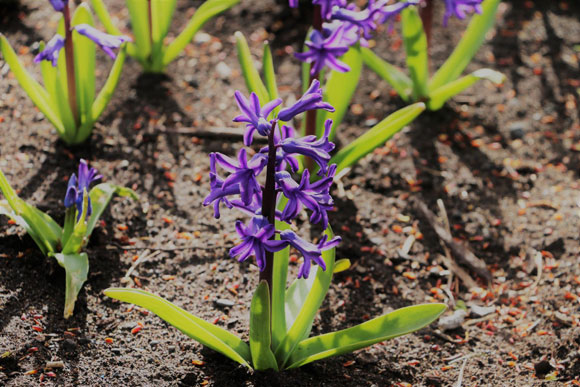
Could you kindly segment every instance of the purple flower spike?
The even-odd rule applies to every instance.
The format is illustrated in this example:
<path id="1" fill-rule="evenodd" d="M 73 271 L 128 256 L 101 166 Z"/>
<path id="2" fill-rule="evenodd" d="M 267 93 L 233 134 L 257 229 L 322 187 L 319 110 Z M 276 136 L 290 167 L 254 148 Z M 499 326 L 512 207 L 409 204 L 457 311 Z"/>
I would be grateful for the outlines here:
<path id="1" fill-rule="evenodd" d="M 420 0 L 411 0 L 402 2 L 398 2 L 387 6 L 389 0 L 380 0 L 378 1 L 373 1 L 369 3 L 369 8 L 374 12 L 374 16 L 378 24 L 390 23 L 389 29 L 392 29 L 392 24 L 396 15 L 400 14 L 402 10 L 412 5 L 418 5 L 420 2 Z"/>
<path id="2" fill-rule="evenodd" d="M 466 13 L 470 13 L 474 12 L 480 14 L 482 11 L 481 6 L 482 0 L 444 0 L 446 9 L 444 16 L 443 23 L 444 26 L 447 26 L 448 21 L 451 16 L 455 16 L 459 19 L 463 19 L 466 17 Z"/>
<path id="3" fill-rule="evenodd" d="M 56 34 L 47 44 L 44 50 L 37 55 L 34 59 L 34 63 L 40 63 L 43 59 L 51 62 L 53 67 L 57 66 L 60 51 L 64 46 L 64 39 L 60 34 Z"/>
<path id="4" fill-rule="evenodd" d="M 254 216 L 246 227 L 241 221 L 236 221 L 236 230 L 242 240 L 240 244 L 230 249 L 230 256 L 235 257 L 239 256 L 238 261 L 244 261 L 249 257 L 255 255 L 257 265 L 260 271 L 264 270 L 266 264 L 265 257 L 266 250 L 270 252 L 276 252 L 285 248 L 289 243 L 281 240 L 270 240 L 276 231 L 274 225 L 270 224 L 266 218 L 262 216 Z"/>
<path id="5" fill-rule="evenodd" d="M 357 11 L 352 4 L 351 6 L 342 8 L 340 7 L 334 7 L 332 11 L 332 19 L 342 21 L 356 26 L 365 38 L 369 38 L 371 31 L 377 28 L 374 19 L 374 10 L 366 9 L 362 11 Z"/>
<path id="6" fill-rule="evenodd" d="M 309 110 L 322 109 L 332 112 L 336 111 L 331 105 L 323 101 L 322 89 L 320 87 L 320 82 L 315 79 L 312 83 L 310 87 L 302 97 L 292 106 L 281 110 L 278 115 L 278 118 L 283 121 L 289 121 L 297 115 Z"/>
<path id="7" fill-rule="evenodd" d="M 314 63 L 311 69 L 311 76 L 320 72 L 325 65 L 332 69 L 341 72 L 346 72 L 350 70 L 350 67 L 337 59 L 348 51 L 349 47 L 341 38 L 344 33 L 343 26 L 330 32 L 330 35 L 325 37 L 321 31 L 313 30 L 310 36 L 310 40 L 305 43 L 309 51 L 302 53 L 296 53 L 295 57 L 300 60 L 309 63 Z"/>
<path id="8" fill-rule="evenodd" d="M 240 115 L 234 118 L 234 122 L 247 122 L 247 130 L 244 136 L 244 144 L 247 146 L 251 145 L 254 132 L 256 131 L 263 136 L 267 136 L 271 128 L 271 124 L 267 118 L 274 109 L 282 103 L 282 99 L 276 99 L 268 103 L 263 107 L 260 106 L 260 101 L 256 94 L 252 92 L 249 101 L 241 92 L 237 91 L 235 93 L 235 98 L 238 105 L 243 114 Z"/>
<path id="9" fill-rule="evenodd" d="M 58 12 L 63 12 L 65 6 L 68 2 L 68 0 L 49 0 L 49 1 L 54 9 Z"/>
<path id="10" fill-rule="evenodd" d="M 298 0 L 289 0 L 289 6 L 292 8 L 297 8 L 298 6 Z"/>
<path id="11" fill-rule="evenodd" d="M 69 208 L 76 204 L 79 219 L 83 211 L 82 205 L 83 203 L 83 197 L 85 192 L 88 194 L 90 186 L 95 181 L 99 180 L 103 177 L 97 174 L 97 170 L 94 168 L 89 168 L 86 160 L 82 159 L 81 158 L 78 170 L 78 177 L 73 173 L 69 179 L 67 190 L 64 201 L 65 208 Z M 89 196 L 88 200 L 87 217 L 91 215 L 92 211 L 92 206 Z"/>
<path id="12" fill-rule="evenodd" d="M 312 4 L 320 6 L 322 18 L 326 20 L 329 20 L 332 16 L 332 10 L 334 6 L 343 7 L 345 7 L 347 4 L 346 0 L 312 0 Z"/>
<path id="13" fill-rule="evenodd" d="M 329 141 L 329 136 L 333 121 L 329 118 L 325 123 L 325 131 L 323 136 L 319 139 L 312 135 L 297 139 L 291 138 L 281 141 L 279 145 L 286 154 L 301 154 L 311 158 L 319 165 L 320 169 L 317 175 L 322 176 L 327 173 L 330 157 L 329 153 L 334 149 L 335 145 Z"/>
<path id="14" fill-rule="evenodd" d="M 299 270 L 298 278 L 308 278 L 311 268 L 311 261 L 315 262 L 324 270 L 326 270 L 326 266 L 324 261 L 321 256 L 323 251 L 330 249 L 336 246 L 340 243 L 341 239 L 340 237 L 335 237 L 331 240 L 327 242 L 327 237 L 325 234 L 317 246 L 301 238 L 291 230 L 285 230 L 280 233 L 280 239 L 283 241 L 287 241 L 290 245 L 298 250 L 304 256 L 304 261 Z"/>
<path id="15" fill-rule="evenodd" d="M 87 37 L 97 44 L 103 51 L 113 59 L 117 57 L 112 49 L 116 49 L 120 47 L 122 43 L 132 40 L 128 37 L 124 36 L 117 36 L 106 34 L 87 24 L 79 24 L 74 27 L 78 33 Z"/>

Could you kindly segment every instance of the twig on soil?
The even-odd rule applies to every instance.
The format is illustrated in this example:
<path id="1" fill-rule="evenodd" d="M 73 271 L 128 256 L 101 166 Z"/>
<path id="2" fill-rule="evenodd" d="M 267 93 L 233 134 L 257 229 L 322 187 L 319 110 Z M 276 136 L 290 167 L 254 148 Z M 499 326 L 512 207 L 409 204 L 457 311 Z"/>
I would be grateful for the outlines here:
<path id="1" fill-rule="evenodd" d="M 185 250 L 193 249 L 206 250 L 210 251 L 215 249 L 220 246 L 212 246 L 214 245 L 206 246 L 184 246 L 169 248 L 143 247 L 132 246 L 108 245 L 106 250 L 150 250 L 164 252 L 169 252 Z"/>
<path id="2" fill-rule="evenodd" d="M 160 252 L 162 251 L 154 251 L 152 254 L 148 248 L 147 250 L 146 250 L 142 253 L 129 269 L 126 273 L 122 280 L 128 280 L 133 272 L 139 264 L 149 258 L 152 258 L 162 253 Z"/>
<path id="3" fill-rule="evenodd" d="M 491 282 L 492 277 L 484 262 L 472 253 L 466 246 L 454 241 L 452 235 L 439 224 L 434 213 L 428 209 L 426 205 L 421 201 L 416 201 L 416 206 L 429 223 L 438 236 L 449 248 L 452 254 L 459 263 L 467 266 L 480 276 L 490 282 Z"/>
<path id="4" fill-rule="evenodd" d="M 461 387 L 462 385 L 464 372 L 466 364 L 467 364 L 468 358 L 465 358 L 459 372 L 458 379 L 454 387 Z"/>
<path id="5" fill-rule="evenodd" d="M 468 320 L 469 321 L 464 322 L 463 326 L 468 326 L 476 324 L 480 322 L 496 319 L 494 318 L 498 317 L 498 314 L 497 313 L 493 313 L 486 316 L 480 318 Z"/>
<path id="6" fill-rule="evenodd" d="M 442 255 L 438 255 L 439 258 L 447 268 L 449 270 L 455 273 L 457 277 L 461 279 L 465 286 L 469 289 L 478 287 L 478 285 L 474 279 L 462 268 L 459 266 L 452 260 Z"/>

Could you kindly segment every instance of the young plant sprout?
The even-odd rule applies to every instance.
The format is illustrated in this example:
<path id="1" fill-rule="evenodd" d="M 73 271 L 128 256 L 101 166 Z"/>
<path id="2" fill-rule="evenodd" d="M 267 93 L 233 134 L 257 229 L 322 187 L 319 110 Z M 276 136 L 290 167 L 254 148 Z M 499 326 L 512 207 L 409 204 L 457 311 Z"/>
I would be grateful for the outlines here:
<path id="1" fill-rule="evenodd" d="M 361 136 L 341 149 L 332 156 L 329 164 L 336 164 L 336 173 L 341 174 L 363 157 L 382 145 L 390 138 L 410 123 L 425 110 L 425 103 L 417 102 L 393 113 L 368 130 Z M 274 100 L 278 98 L 278 93 L 271 51 L 268 44 L 264 43 L 263 60 L 263 81 L 255 66 L 247 41 L 241 33 L 236 33 L 238 57 L 247 86 L 250 92 L 254 93 L 262 100 Z M 326 90 L 322 94 L 325 101 L 327 94 L 331 94 L 330 99 L 335 103 L 329 104 L 337 109 L 331 110 L 308 110 L 306 114 L 316 112 L 316 133 L 320 132 L 322 134 L 327 130 L 326 121 L 321 121 L 322 118 L 331 117 L 334 123 L 333 128 L 341 121 L 350 102 L 351 96 L 347 90 L 354 90 L 358 81 L 358 77 L 349 77 L 354 72 L 342 73 L 332 71 L 330 78 L 325 83 Z M 330 127 L 328 137 L 331 141 L 335 131 Z M 277 115 L 280 120 L 285 121 L 292 119 L 290 117 Z M 320 82 L 316 79 L 316 86 L 325 81 L 321 78 Z M 299 164 L 301 157 L 295 161 Z M 276 107 L 274 113 L 280 108 Z M 360 55 L 357 50 L 355 55 Z M 350 49 L 351 53 L 356 52 Z M 323 88 L 319 86 L 319 91 Z M 306 95 L 310 94 L 307 90 Z"/>
<path id="2" fill-rule="evenodd" d="M 60 266 L 66 270 L 66 285 L 64 317 L 68 318 L 73 314 L 74 306 L 79 292 L 87 277 L 89 266 L 88 255 L 82 251 L 99 219 L 114 194 L 130 197 L 137 200 L 135 192 L 130 189 L 107 183 L 98 184 L 91 189 L 90 185 L 102 178 L 94 168 L 89 168 L 87 162 L 81 159 L 78 170 L 78 175 L 73 173 L 69 179 L 66 194 L 64 199 L 65 213 L 64 227 L 61 228 L 53 218 L 19 198 L 6 179 L 4 175 L 0 170 L 0 189 L 6 200 L 0 201 L 0 214 L 8 216 L 15 222 L 26 230 L 43 253 L 47 256 L 55 258 Z"/>
<path id="3" fill-rule="evenodd" d="M 237 4 L 241 0 L 207 0 L 199 7 L 185 28 L 169 45 L 165 44 L 165 40 L 170 29 L 177 0 L 126 0 L 130 16 L 130 23 L 132 27 L 135 42 L 128 44 L 127 52 L 141 64 L 145 72 L 158 73 L 163 73 L 169 63 L 176 59 L 206 22 Z M 115 35 L 121 35 L 119 29 L 114 25 L 103 0 L 90 0 L 97 15 L 104 25 L 108 33 Z"/>
<path id="4" fill-rule="evenodd" d="M 402 35 L 406 52 L 406 61 L 409 75 L 385 61 L 367 47 L 361 48 L 362 58 L 365 64 L 391 85 L 404 101 L 424 101 L 430 110 L 438 110 L 451 98 L 468 88 L 480 80 L 485 79 L 500 85 L 505 79 L 505 75 L 490 69 L 479 69 L 466 76 L 459 78 L 484 41 L 487 31 L 493 26 L 497 8 L 501 0 L 423 0 L 420 4 L 409 6 L 401 12 Z M 442 3 L 445 7 L 442 25 L 447 26 L 450 18 L 465 19 L 469 13 L 474 15 L 465 33 L 451 55 L 431 78 L 429 74 L 429 47 L 432 39 L 431 34 L 433 7 Z"/>
<path id="5" fill-rule="evenodd" d="M 250 309 L 249 344 L 224 329 L 196 317 L 165 300 L 145 291 L 133 289 L 107 289 L 104 294 L 119 300 L 133 303 L 148 309 L 192 338 L 239 363 L 257 370 L 281 370 L 295 368 L 314 361 L 349 352 L 417 330 L 433 322 L 446 309 L 444 304 L 427 304 L 403 308 L 348 329 L 309 338 L 314 318 L 329 288 L 333 272 L 349 265 L 348 260 L 335 261 L 335 248 L 342 240 L 332 233 L 327 214 L 334 207 L 330 191 L 337 165 L 329 164 L 334 144 L 327 139 L 333 120 L 326 120 L 324 133 L 319 139 L 315 136 L 294 137 L 295 130 L 284 124 L 297 115 L 314 109 L 332 111 L 334 107 L 323 101 L 319 83 L 315 80 L 305 94 L 293 105 L 276 111 L 282 103 L 281 99 L 266 99 L 264 105 L 254 92 L 249 99 L 237 90 L 235 98 L 241 113 L 233 121 L 246 123 L 245 145 L 251 144 L 254 135 L 266 136 L 268 144 L 248 159 L 248 151 L 241 149 L 236 160 L 220 153 L 210 154 L 210 173 L 211 191 L 204 201 L 204 205 L 213 205 L 215 218 L 220 218 L 220 206 L 239 209 L 250 216 L 247 222 L 237 221 L 235 227 L 242 242 L 230 250 L 230 255 L 243 262 L 253 256 L 259 271 L 259 284 L 253 296 Z M 326 230 L 318 242 L 307 241 L 290 229 L 290 224 L 304 208 L 310 212 L 310 222 L 322 225 Z M 305 170 L 299 182 L 295 181 L 287 168 L 294 173 L 297 169 L 296 156 L 312 158 L 318 167 L 317 177 L 313 180 Z M 297 277 L 290 287 L 286 289 L 290 247 L 296 250 L 303 258 Z M 227 176 L 221 178 L 218 167 L 227 172 Z M 265 172 L 265 183 L 261 184 L 258 177 Z"/>
<path id="6" fill-rule="evenodd" d="M 39 84 L 26 70 L 4 36 L 0 33 L 0 50 L 18 81 L 37 107 L 53 125 L 62 139 L 69 145 L 80 144 L 90 136 L 93 126 L 106 107 L 117 85 L 125 58 L 124 43 L 129 41 L 129 37 L 108 35 L 94 28 L 93 17 L 87 5 L 81 4 L 74 13 L 72 19 L 68 0 L 49 0 L 54 10 L 62 14 L 57 34 L 46 44 L 40 43 L 41 51 L 34 59 L 34 63 L 40 63 L 44 87 Z M 95 73 L 95 45 L 99 46 L 110 57 L 115 60 L 109 76 L 100 92 L 96 96 Z M 119 49 L 119 54 L 115 55 L 115 50 Z"/>

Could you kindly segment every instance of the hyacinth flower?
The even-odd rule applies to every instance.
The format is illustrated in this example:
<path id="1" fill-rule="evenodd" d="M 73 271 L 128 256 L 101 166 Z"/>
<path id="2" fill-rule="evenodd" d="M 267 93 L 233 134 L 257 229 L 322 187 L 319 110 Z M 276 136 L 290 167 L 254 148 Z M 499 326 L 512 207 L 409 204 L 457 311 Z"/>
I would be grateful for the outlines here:
<path id="1" fill-rule="evenodd" d="M 288 108 L 261 117 L 271 125 L 268 130 L 257 129 L 262 121 L 254 119 L 267 110 L 280 103 L 276 98 L 261 100 L 253 92 L 248 99 L 238 94 L 236 98 L 242 114 L 234 120 L 247 123 L 246 131 L 267 138 L 266 152 L 259 151 L 248 161 L 246 152 L 242 149 L 237 163 L 230 157 L 213 153 L 210 160 L 211 190 L 203 204 L 209 206 L 223 203 L 229 208 L 243 209 L 248 219 L 236 222 L 235 226 L 240 242 L 229 250 L 230 255 L 245 263 L 253 258 L 259 273 L 259 283 L 251 301 L 250 310 L 249 343 L 230 332 L 193 315 L 164 299 L 146 291 L 135 289 L 112 288 L 104 291 L 109 297 L 138 305 L 151 311 L 193 339 L 243 365 L 258 371 L 272 369 L 278 371 L 299 367 L 314 361 L 354 351 L 422 328 L 434 321 L 446 308 L 444 304 L 431 303 L 403 308 L 347 329 L 318 336 L 310 337 L 313 321 L 329 289 L 333 273 L 348 269 L 351 263 L 347 259 L 335 260 L 336 248 L 341 239 L 333 234 L 326 214 L 334 206 L 330 191 L 336 167 L 328 164 L 329 157 L 321 157 L 324 172 L 319 180 L 312 182 L 306 170 L 298 183 L 292 179 L 292 175 L 279 167 L 285 158 L 279 156 L 280 152 L 306 154 L 308 146 L 320 152 L 330 151 L 332 147 L 326 133 L 320 138 L 291 138 L 302 147 L 291 149 L 284 148 L 283 144 L 294 131 L 286 130 L 282 133 L 283 122 L 312 109 L 332 110 L 331 106 L 318 99 L 319 85 L 314 83 L 305 97 Z M 311 221 L 322 225 L 326 229 L 318 241 L 309 241 L 290 228 L 290 223 L 305 209 L 312 212 Z M 253 192 L 251 204 L 246 205 L 241 193 L 246 189 L 244 180 L 229 177 L 241 174 L 241 169 L 247 169 L 245 175 L 266 174 L 259 191 Z M 295 250 L 302 258 L 297 277 L 287 289 L 290 249 Z M 219 177 L 218 167 L 230 176 Z"/>
<path id="2" fill-rule="evenodd" d="M 131 25 L 134 42 L 127 45 L 127 53 L 141 64 L 145 72 L 154 73 L 164 73 L 167 65 L 177 58 L 185 48 L 194 38 L 197 33 L 208 21 L 237 4 L 241 0 L 207 0 L 199 7 L 181 33 L 167 45 L 165 41 L 169 32 L 176 7 L 177 0 L 127 0 L 126 4 L 131 19 L 126 23 Z M 115 26 L 103 0 L 91 0 L 92 7 L 110 35 L 121 35 L 120 30 Z"/>
<path id="3" fill-rule="evenodd" d="M 236 118 L 236 122 L 244 122 L 248 124 L 244 140 L 245 145 L 251 144 L 253 136 L 260 126 L 267 127 L 267 123 L 272 124 L 268 116 L 276 114 L 279 120 L 289 122 L 299 113 L 305 112 L 307 117 L 302 123 L 306 122 L 311 113 L 316 112 L 314 133 L 300 138 L 295 137 L 296 130 L 288 125 L 280 125 L 280 136 L 276 138 L 276 142 L 282 145 L 288 150 L 305 145 L 316 144 L 307 148 L 308 154 L 306 158 L 299 154 L 290 154 L 283 151 L 282 146 L 277 149 L 277 164 L 282 172 L 288 166 L 294 173 L 301 169 L 301 161 L 311 161 L 303 164 L 312 172 L 325 172 L 324 164 L 336 164 L 336 174 L 340 173 L 380 146 L 414 120 L 426 108 L 423 102 L 414 103 L 393 113 L 382 120 L 357 139 L 336 152 L 329 161 L 324 157 L 331 151 L 330 144 L 335 135 L 335 128 L 341 122 L 350 102 L 351 94 L 355 90 L 358 77 L 350 76 L 360 71 L 362 60 L 359 55 L 358 64 L 349 73 L 332 72 L 328 79 L 313 80 L 297 103 L 290 107 L 282 109 L 280 101 L 270 47 L 265 42 L 262 61 L 263 79 L 255 66 L 247 41 L 241 33 L 237 31 L 236 35 L 238 57 L 249 92 L 256 95 L 248 100 L 240 93 L 236 93 L 236 100 L 241 110 L 250 112 Z M 252 98 L 263 101 L 268 100 L 273 101 L 258 109 L 255 102 L 252 106 Z M 346 57 L 358 56 L 360 52 L 351 48 Z M 255 157 L 264 157 L 268 148 L 263 148 Z M 324 109 L 331 105 L 333 109 Z M 319 148 L 326 153 L 319 153 Z M 329 125 L 330 119 L 334 124 Z M 271 104 L 275 105 L 272 110 Z"/>
<path id="4" fill-rule="evenodd" d="M 73 313 L 76 300 L 82 286 L 87 279 L 89 267 L 88 255 L 83 251 L 98 221 L 114 195 L 125 196 L 137 199 L 135 192 L 130 189 L 109 183 L 101 183 L 91 188 L 92 184 L 102 179 L 95 168 L 90 168 L 85 160 L 81 159 L 77 174 L 73 173 L 69 179 L 65 197 L 63 201 L 65 209 L 64 226 L 62 227 L 49 215 L 20 199 L 8 182 L 4 174 L 0 170 L 0 189 L 5 199 L 0 201 L 0 215 L 8 216 L 28 233 L 46 257 L 54 257 L 59 265 L 64 268 L 66 275 L 66 286 L 64 310 L 64 317 L 69 318 Z"/>
<path id="5" fill-rule="evenodd" d="M 438 110 L 451 98 L 483 79 L 488 80 L 496 84 L 502 84 L 505 79 L 504 75 L 491 69 L 479 69 L 465 76 L 460 77 L 484 41 L 486 33 L 494 24 L 495 16 L 500 0 L 424 0 L 422 3 L 405 7 L 401 12 L 401 27 L 405 50 L 408 74 L 384 60 L 368 48 L 361 48 L 362 59 L 367 66 L 390 84 L 404 102 L 423 101 L 429 110 Z M 431 31 L 433 8 L 438 5 L 445 7 L 443 25 L 447 27 L 450 17 L 465 19 L 469 13 L 474 15 L 460 41 L 450 56 L 438 70 L 430 78 L 429 65 L 429 45 L 432 38 Z"/>
<path id="6" fill-rule="evenodd" d="M 40 64 L 44 87 L 39 84 L 26 70 L 4 36 L 0 33 L 0 51 L 20 84 L 37 107 L 52 124 L 63 141 L 70 145 L 80 144 L 90 136 L 94 125 L 107 106 L 117 85 L 125 59 L 124 45 L 129 39 L 123 36 L 111 36 L 95 29 L 93 17 L 88 6 L 84 4 L 77 7 L 72 18 L 68 0 L 50 0 L 50 5 L 58 12 L 62 14 L 57 33 L 47 44 L 41 43 L 39 53 L 34 59 L 35 63 Z M 95 67 L 96 45 L 103 49 L 107 55 L 114 60 L 110 73 L 100 92 L 96 94 L 96 80 Z"/>

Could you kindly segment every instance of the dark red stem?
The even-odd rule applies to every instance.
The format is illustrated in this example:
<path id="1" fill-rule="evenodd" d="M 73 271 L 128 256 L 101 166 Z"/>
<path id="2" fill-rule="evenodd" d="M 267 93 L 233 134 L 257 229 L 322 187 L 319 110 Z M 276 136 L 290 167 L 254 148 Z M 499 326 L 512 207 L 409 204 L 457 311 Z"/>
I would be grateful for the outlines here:
<path id="1" fill-rule="evenodd" d="M 67 78 L 68 94 L 70 107 L 77 126 L 79 125 L 79 116 L 77 108 L 77 100 L 76 79 L 75 75 L 74 52 L 71 23 L 70 10 L 68 2 L 65 2 L 63 13 L 65 29 L 65 54 Z"/>
<path id="2" fill-rule="evenodd" d="M 433 0 L 425 0 L 425 6 L 420 9 L 420 16 L 422 20 L 423 27 L 426 34 L 427 39 L 428 51 L 431 45 L 431 41 L 433 16 L 434 11 L 433 10 Z"/>
<path id="3" fill-rule="evenodd" d="M 275 121 L 271 127 L 268 137 L 268 160 L 266 172 L 266 182 L 262 194 L 262 215 L 267 218 L 270 224 L 275 225 L 275 214 L 276 198 L 275 183 L 276 161 L 276 148 L 274 142 L 274 134 L 276 125 Z M 264 270 L 260 272 L 260 281 L 265 280 L 268 284 L 270 295 L 272 291 L 273 267 L 274 253 L 266 251 L 266 262 Z M 275 239 L 275 235 L 273 235 L 271 239 Z"/>

